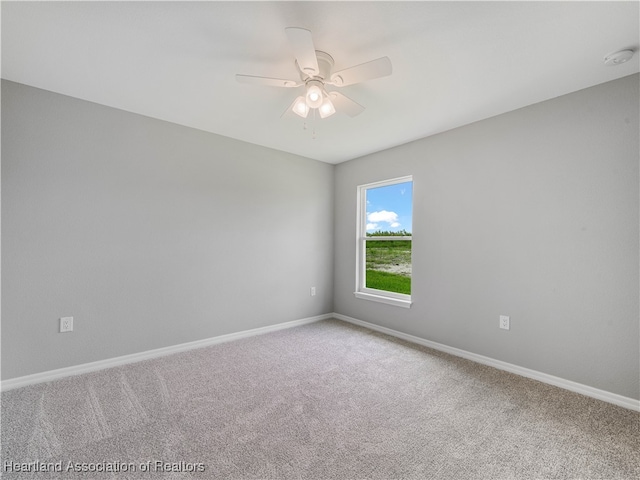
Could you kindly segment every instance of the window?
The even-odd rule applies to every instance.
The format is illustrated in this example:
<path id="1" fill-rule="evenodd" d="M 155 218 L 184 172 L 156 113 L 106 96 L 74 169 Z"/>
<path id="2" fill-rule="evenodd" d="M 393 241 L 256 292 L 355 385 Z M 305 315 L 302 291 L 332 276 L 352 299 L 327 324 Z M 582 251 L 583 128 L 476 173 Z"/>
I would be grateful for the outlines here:
<path id="1" fill-rule="evenodd" d="M 412 176 L 358 186 L 357 245 L 356 297 L 408 308 L 411 306 L 411 287 L 412 265 L 411 259 L 412 243 L 412 191 L 413 185 Z"/>

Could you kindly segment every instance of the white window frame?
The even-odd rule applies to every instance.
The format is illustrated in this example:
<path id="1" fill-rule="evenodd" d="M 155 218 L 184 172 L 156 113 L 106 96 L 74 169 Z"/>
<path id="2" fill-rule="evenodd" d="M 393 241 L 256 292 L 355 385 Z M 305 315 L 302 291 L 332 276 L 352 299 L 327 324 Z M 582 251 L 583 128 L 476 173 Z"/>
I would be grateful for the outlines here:
<path id="1" fill-rule="evenodd" d="M 381 241 L 390 241 L 407 240 L 412 241 L 412 236 L 401 236 L 385 237 L 381 236 L 371 237 L 367 237 L 366 233 L 367 215 L 366 191 L 370 189 L 393 185 L 408 182 L 413 182 L 413 176 L 406 176 L 357 186 L 357 204 L 356 255 L 356 289 L 354 293 L 356 298 L 373 301 L 406 308 L 410 308 L 412 304 L 412 299 L 410 295 L 369 288 L 365 287 L 366 277 L 366 241 L 370 240 Z"/>

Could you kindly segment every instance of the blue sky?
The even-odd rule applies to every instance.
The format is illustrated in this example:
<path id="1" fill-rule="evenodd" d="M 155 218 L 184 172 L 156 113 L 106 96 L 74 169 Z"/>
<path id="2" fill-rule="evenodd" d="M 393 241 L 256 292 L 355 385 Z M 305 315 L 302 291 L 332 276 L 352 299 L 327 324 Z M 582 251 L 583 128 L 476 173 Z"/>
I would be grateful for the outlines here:
<path id="1" fill-rule="evenodd" d="M 385 231 L 394 231 L 405 230 L 408 232 L 412 232 L 412 181 L 398 184 L 375 188 L 367 189 L 367 232 L 370 233 L 380 230 Z"/>

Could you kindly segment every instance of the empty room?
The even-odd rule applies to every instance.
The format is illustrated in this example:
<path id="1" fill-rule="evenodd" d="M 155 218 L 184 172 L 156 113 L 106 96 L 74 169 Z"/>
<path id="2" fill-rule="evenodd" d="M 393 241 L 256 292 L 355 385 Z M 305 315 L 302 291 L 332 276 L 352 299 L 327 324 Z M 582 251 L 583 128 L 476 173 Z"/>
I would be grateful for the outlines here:
<path id="1" fill-rule="evenodd" d="M 640 479 L 640 2 L 602 2 L 297 2 L 109 2 L 1 2 L 1 477 L 8 479 L 600 479 Z"/>

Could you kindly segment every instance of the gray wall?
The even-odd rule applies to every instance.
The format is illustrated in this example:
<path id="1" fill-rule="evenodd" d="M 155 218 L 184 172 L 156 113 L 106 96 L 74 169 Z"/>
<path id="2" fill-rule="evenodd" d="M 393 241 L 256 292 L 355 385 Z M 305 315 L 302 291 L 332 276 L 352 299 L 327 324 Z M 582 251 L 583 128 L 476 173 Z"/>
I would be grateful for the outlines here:
<path id="1" fill-rule="evenodd" d="M 2 379 L 6 379 L 332 312 L 333 274 L 333 166 L 14 83 L 2 81 Z M 75 332 L 68 334 L 57 334 L 60 316 L 74 316 Z M 309 296 L 310 286 L 317 286 L 317 297 Z"/>
<path id="2" fill-rule="evenodd" d="M 335 171 L 335 312 L 343 314 L 437 342 L 633 398 L 639 398 L 639 132 L 639 77 L 634 75 L 338 165 Z M 408 310 L 354 298 L 356 185 L 410 174 L 414 177 L 413 307 Z M 511 331 L 498 330 L 498 315 L 511 315 Z"/>

